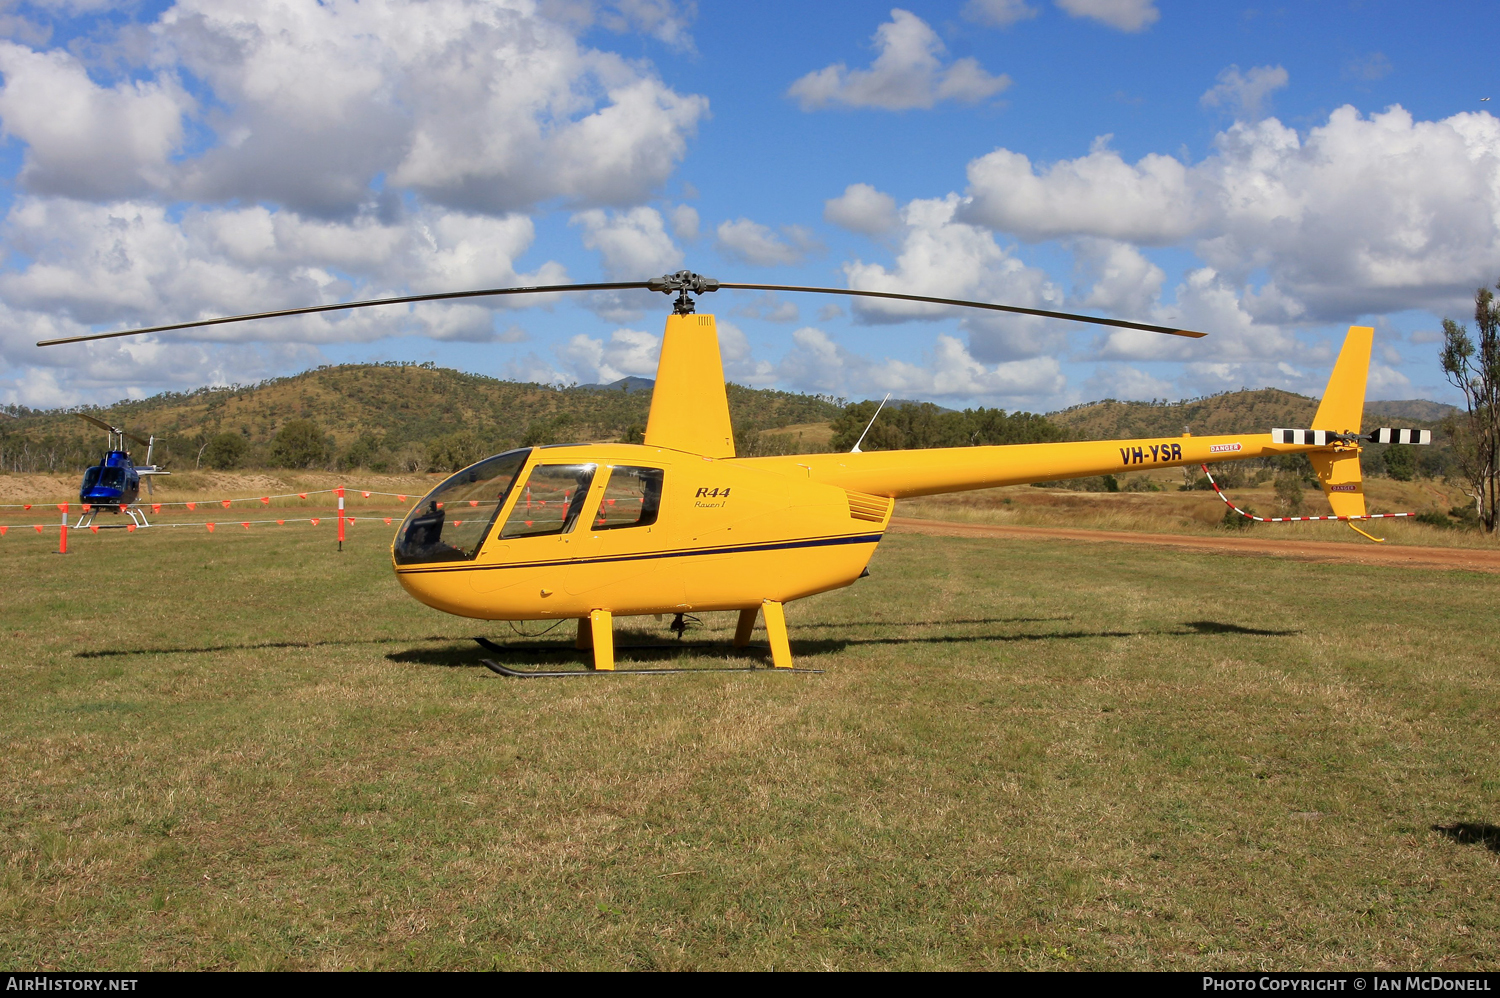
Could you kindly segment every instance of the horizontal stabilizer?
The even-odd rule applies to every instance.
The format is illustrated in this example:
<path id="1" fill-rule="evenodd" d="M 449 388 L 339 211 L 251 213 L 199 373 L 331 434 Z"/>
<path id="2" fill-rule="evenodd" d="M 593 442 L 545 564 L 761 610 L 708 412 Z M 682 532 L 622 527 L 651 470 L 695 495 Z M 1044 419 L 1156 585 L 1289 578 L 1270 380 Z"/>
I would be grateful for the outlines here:
<path id="1" fill-rule="evenodd" d="M 1431 445 L 1431 431 L 1425 429 L 1387 428 L 1380 428 L 1371 432 L 1368 437 L 1371 442 L 1386 444 L 1395 443 L 1417 445 Z"/>

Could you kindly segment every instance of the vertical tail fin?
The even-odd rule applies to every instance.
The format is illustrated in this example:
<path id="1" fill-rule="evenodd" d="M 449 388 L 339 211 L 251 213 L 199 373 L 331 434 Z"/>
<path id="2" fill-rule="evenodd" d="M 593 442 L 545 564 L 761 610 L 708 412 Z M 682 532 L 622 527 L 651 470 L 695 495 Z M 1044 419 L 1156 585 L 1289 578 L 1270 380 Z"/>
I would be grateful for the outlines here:
<path id="1" fill-rule="evenodd" d="M 1341 433 L 1360 433 L 1373 337 L 1373 327 L 1350 326 L 1326 390 L 1311 427 Z M 1329 452 L 1315 452 L 1308 455 L 1334 514 L 1340 516 L 1364 516 L 1366 512 L 1358 447 L 1352 445 L 1346 449 Z"/>
<path id="2" fill-rule="evenodd" d="M 717 458 L 733 458 L 735 450 L 714 315 L 670 315 L 667 320 L 644 443 Z"/>

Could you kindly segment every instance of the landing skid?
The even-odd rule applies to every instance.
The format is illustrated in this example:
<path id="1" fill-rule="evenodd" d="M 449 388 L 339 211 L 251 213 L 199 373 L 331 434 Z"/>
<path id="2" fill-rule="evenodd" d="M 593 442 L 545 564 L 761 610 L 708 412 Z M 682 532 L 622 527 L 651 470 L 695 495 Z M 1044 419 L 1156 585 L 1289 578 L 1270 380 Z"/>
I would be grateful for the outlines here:
<path id="1" fill-rule="evenodd" d="M 686 674 L 693 673 L 773 673 L 822 674 L 824 670 L 792 668 L 737 667 L 691 668 L 621 669 L 607 670 L 530 670 L 516 669 L 488 659 L 481 659 L 482 664 L 498 675 L 515 678 L 556 678 L 586 676 Z"/>
<path id="2" fill-rule="evenodd" d="M 690 668 L 653 668 L 598 670 L 592 668 L 584 670 L 540 670 L 518 669 L 490 659 L 481 659 L 484 666 L 499 675 L 514 678 L 558 678 L 584 676 L 623 675 L 663 675 L 697 673 L 732 673 L 765 672 L 804 674 L 823 674 L 824 670 L 796 668 L 769 668 L 757 666 Z M 576 650 L 563 645 L 523 646 L 505 646 L 482 637 L 473 639 L 482 647 L 497 654 L 524 652 L 570 652 L 576 654 Z M 625 646 L 632 650 L 672 650 L 686 648 L 716 648 L 724 646 L 709 642 L 681 643 L 682 642 Z"/>
<path id="3" fill-rule="evenodd" d="M 137 528 L 143 528 L 151 526 L 143 511 L 132 505 L 123 510 Z M 79 517 L 73 529 L 78 529 L 91 526 L 98 511 L 98 507 L 91 506 L 83 513 Z"/>

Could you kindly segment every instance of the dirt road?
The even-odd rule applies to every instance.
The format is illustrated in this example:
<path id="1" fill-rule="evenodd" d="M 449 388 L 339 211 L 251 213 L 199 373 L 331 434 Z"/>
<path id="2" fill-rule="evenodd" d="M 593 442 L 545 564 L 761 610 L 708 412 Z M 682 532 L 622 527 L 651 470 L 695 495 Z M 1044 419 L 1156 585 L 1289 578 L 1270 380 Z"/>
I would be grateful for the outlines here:
<path id="1" fill-rule="evenodd" d="M 1457 569 L 1500 573 L 1500 551 L 1470 549 L 1382 545 L 1371 542 L 1353 543 L 1269 539 L 1249 537 L 1184 535 L 982 524 L 894 517 L 889 528 L 895 532 L 950 536 L 991 537 L 1018 540 L 1067 540 L 1094 543 L 1141 544 L 1246 555 L 1268 555 L 1308 561 L 1427 568 Z"/>

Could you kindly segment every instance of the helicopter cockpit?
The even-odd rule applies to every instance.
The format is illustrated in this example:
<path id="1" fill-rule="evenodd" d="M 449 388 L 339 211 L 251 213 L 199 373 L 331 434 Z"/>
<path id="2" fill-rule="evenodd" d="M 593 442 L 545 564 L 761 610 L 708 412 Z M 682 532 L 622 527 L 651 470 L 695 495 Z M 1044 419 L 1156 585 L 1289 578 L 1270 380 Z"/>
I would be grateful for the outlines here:
<path id="1" fill-rule="evenodd" d="M 595 532 L 655 524 L 661 503 L 663 472 L 660 468 L 625 466 L 601 467 L 595 463 L 535 464 L 523 482 L 517 479 L 532 452 L 529 448 L 500 454 L 453 475 L 425 497 L 403 522 L 393 549 L 397 565 L 472 560 L 494 528 L 498 514 L 514 491 L 519 490 L 497 534 L 507 540 L 571 534 L 583 519 L 598 474 L 608 475 L 586 528 Z"/>
<path id="2" fill-rule="evenodd" d="M 459 472 L 440 484 L 410 513 L 399 531 L 394 547 L 394 557 L 397 564 L 470 560 L 476 556 L 494 520 L 531 452 L 531 448 L 523 448 L 492 457 Z"/>
<path id="3" fill-rule="evenodd" d="M 79 496 L 81 503 L 92 506 L 111 507 L 134 502 L 138 495 L 140 479 L 128 456 L 124 452 L 112 451 L 106 454 L 100 464 L 87 469 L 80 487 Z"/>

